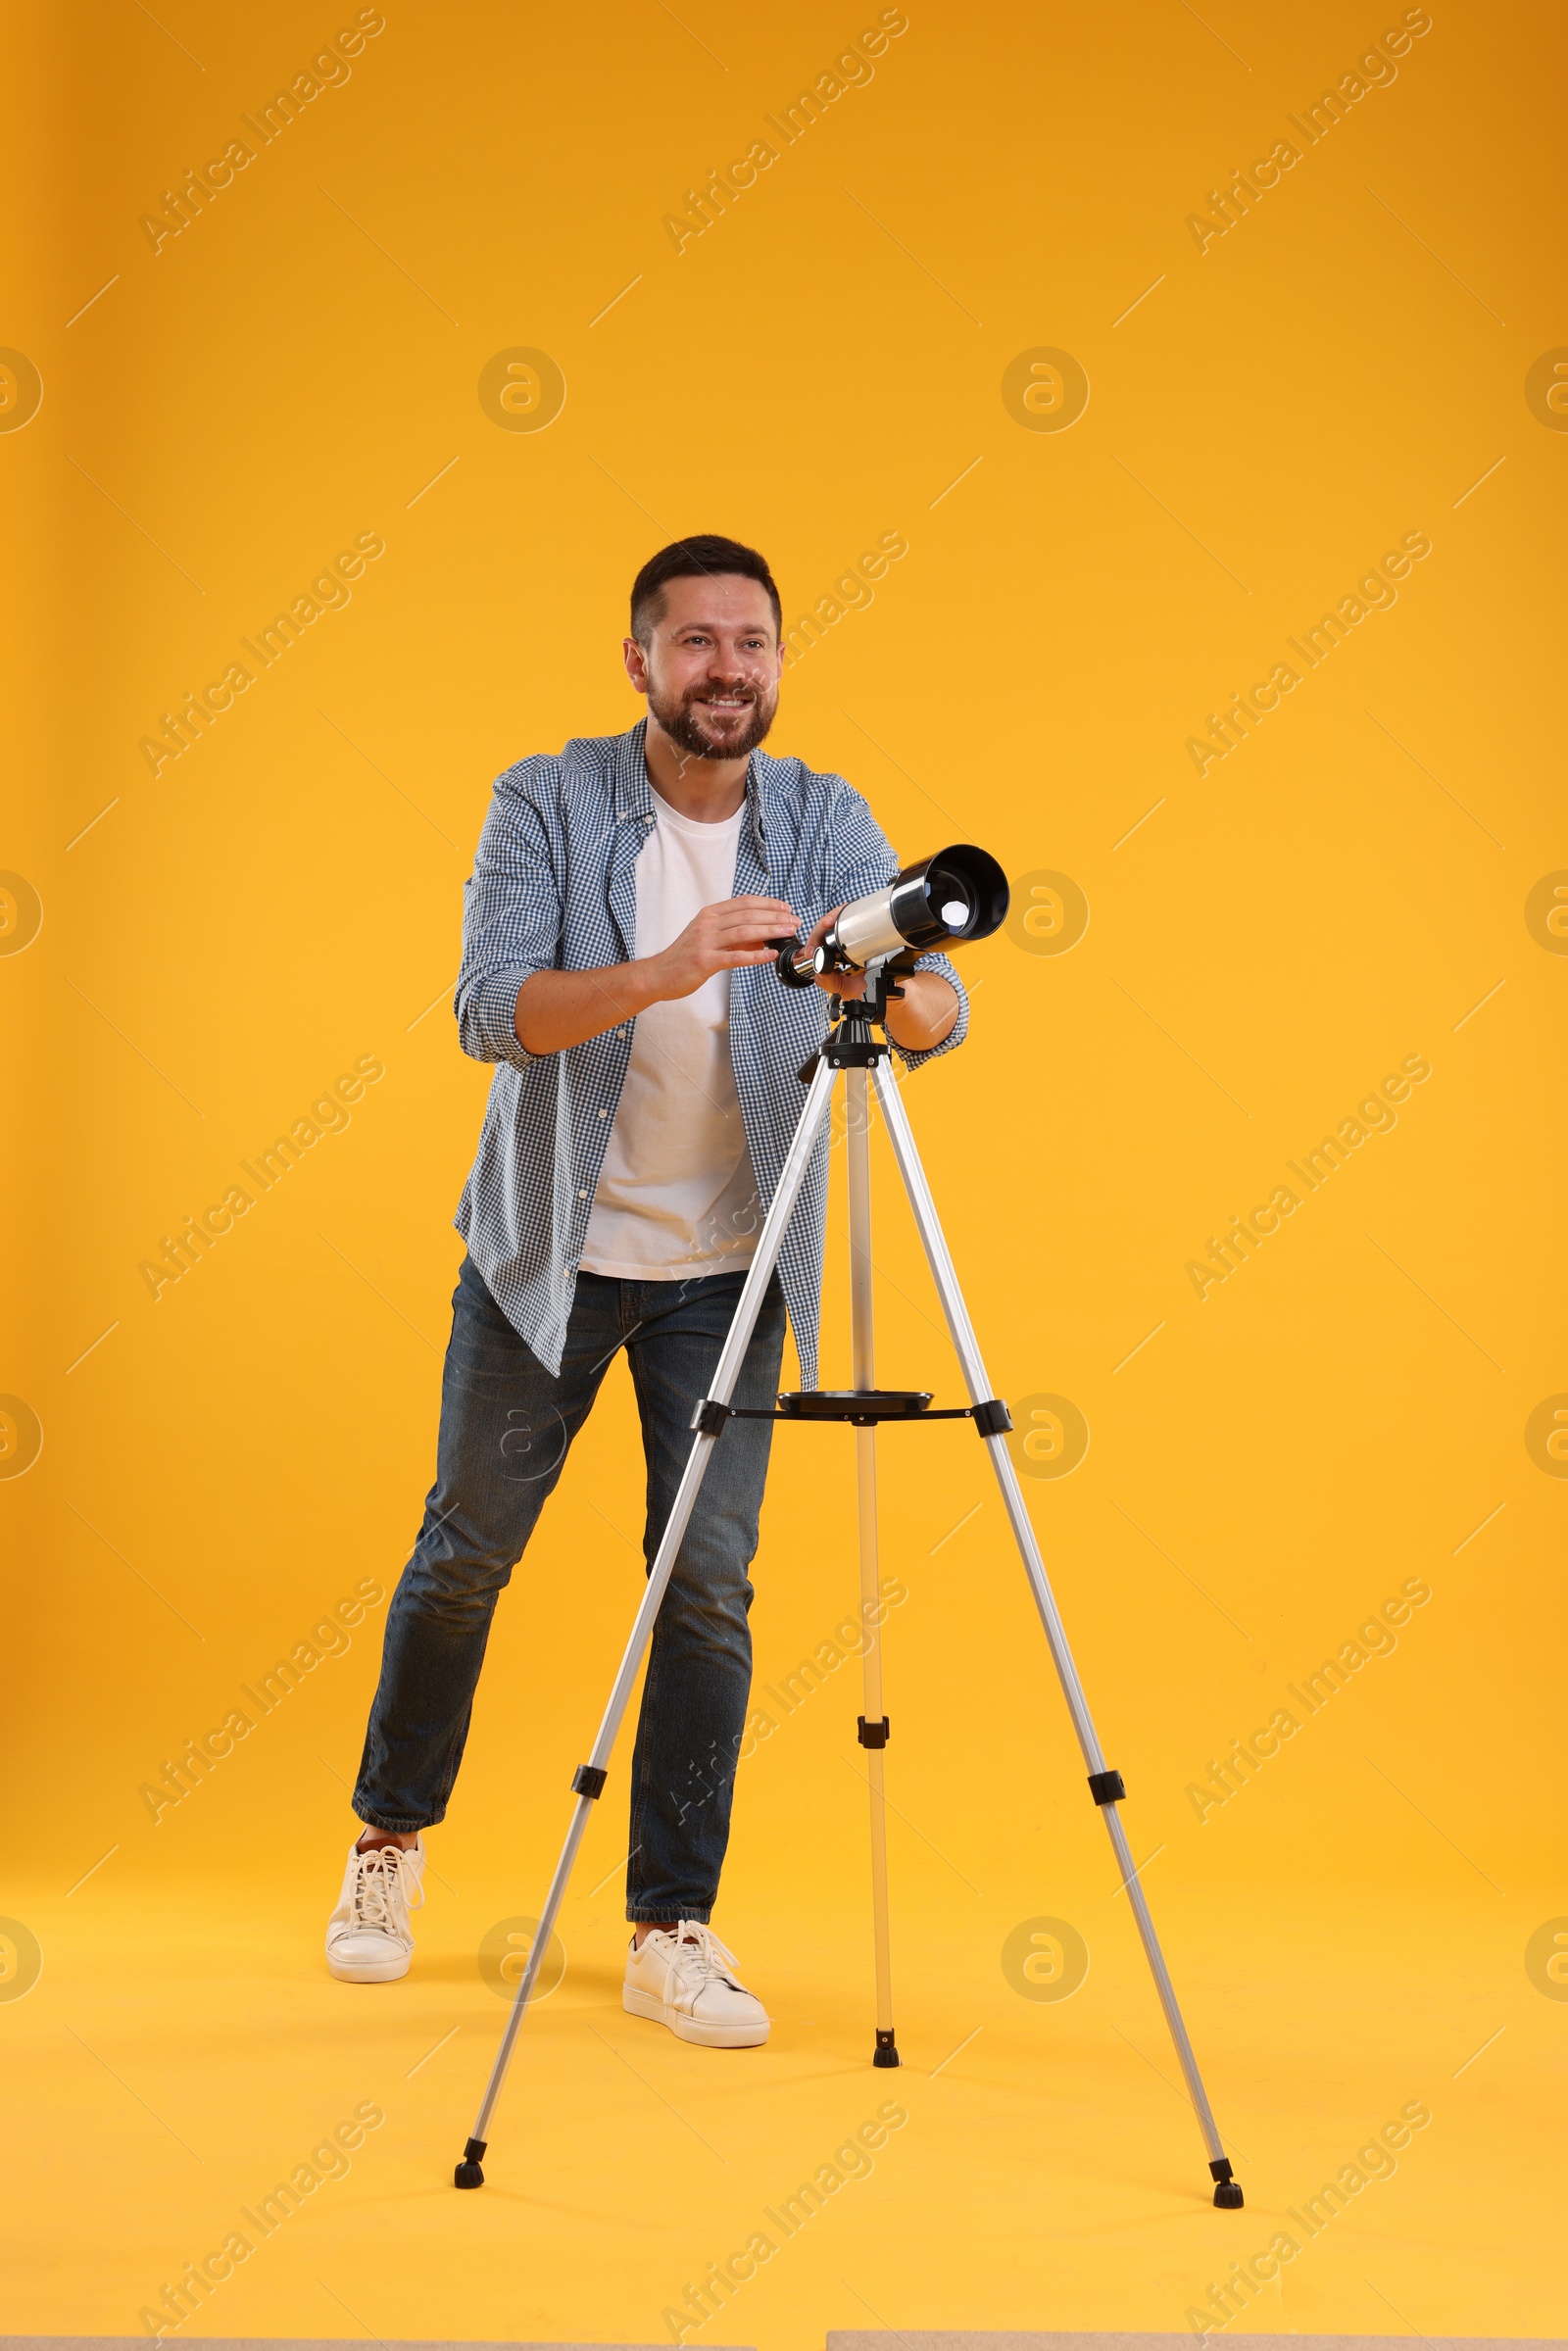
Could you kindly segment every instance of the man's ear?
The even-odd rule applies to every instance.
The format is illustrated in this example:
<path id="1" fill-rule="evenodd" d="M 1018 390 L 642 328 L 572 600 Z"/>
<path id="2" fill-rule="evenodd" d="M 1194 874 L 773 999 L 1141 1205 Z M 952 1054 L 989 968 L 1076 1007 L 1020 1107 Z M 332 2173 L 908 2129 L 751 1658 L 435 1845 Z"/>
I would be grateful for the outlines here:
<path id="1" fill-rule="evenodd" d="M 628 677 L 635 691 L 646 696 L 648 689 L 648 669 L 644 649 L 634 636 L 628 635 L 623 640 L 623 660 Z"/>

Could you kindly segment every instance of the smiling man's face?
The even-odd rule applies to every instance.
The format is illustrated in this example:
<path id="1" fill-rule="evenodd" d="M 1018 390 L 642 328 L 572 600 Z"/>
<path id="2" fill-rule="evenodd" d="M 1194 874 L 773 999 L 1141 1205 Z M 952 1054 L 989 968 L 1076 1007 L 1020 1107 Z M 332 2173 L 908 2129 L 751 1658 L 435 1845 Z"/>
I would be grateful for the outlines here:
<path id="1" fill-rule="evenodd" d="M 766 589 L 741 574 L 673 578 L 662 590 L 662 609 L 644 645 L 631 636 L 625 640 L 626 666 L 633 684 L 647 695 L 651 714 L 670 740 L 689 756 L 711 761 L 742 759 L 765 739 L 776 712 L 783 657 Z"/>

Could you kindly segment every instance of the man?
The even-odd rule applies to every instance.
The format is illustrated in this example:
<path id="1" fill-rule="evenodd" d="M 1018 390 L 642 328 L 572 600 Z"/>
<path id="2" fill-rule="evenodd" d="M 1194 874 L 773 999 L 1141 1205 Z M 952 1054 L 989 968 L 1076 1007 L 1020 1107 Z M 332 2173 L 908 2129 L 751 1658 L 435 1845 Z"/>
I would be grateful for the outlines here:
<path id="1" fill-rule="evenodd" d="M 467 893 L 455 1007 L 463 1050 L 496 1065 L 476 1160 L 454 1221 L 466 1241 L 445 1364 L 436 1481 L 390 1613 L 354 1805 L 363 1825 L 326 1935 L 329 1970 L 346 1982 L 388 1982 L 408 1973 L 424 1867 L 423 1831 L 443 1819 L 464 1747 L 492 1614 L 615 1351 L 627 1348 L 649 1472 L 645 1556 L 651 1565 L 692 1445 L 691 1415 L 710 1384 L 805 1099 L 796 1073 L 826 1032 L 824 994 L 780 987 L 767 942 L 801 931 L 817 944 L 842 905 L 883 886 L 898 862 L 861 798 L 841 779 L 760 752 L 775 715 L 783 660 L 779 596 L 763 558 L 729 539 L 701 535 L 663 549 L 634 582 L 624 667 L 649 711 L 629 732 L 523 760 L 497 780 Z M 632 1762 L 624 2008 L 704 2046 L 752 2046 L 767 2039 L 768 2016 L 710 1929 L 752 1677 L 748 1614 L 771 1423 L 731 1420 L 714 1453 L 655 1626 Z M 766 1407 L 776 1392 L 787 1311 L 807 1387 L 814 1385 L 828 1145 L 823 1135 L 757 1322 L 734 1400 Z M 889 1016 L 889 1032 L 908 1067 L 962 1041 L 967 1004 L 946 958 L 924 956 Z M 840 975 L 820 988 L 854 996 L 860 980 Z"/>

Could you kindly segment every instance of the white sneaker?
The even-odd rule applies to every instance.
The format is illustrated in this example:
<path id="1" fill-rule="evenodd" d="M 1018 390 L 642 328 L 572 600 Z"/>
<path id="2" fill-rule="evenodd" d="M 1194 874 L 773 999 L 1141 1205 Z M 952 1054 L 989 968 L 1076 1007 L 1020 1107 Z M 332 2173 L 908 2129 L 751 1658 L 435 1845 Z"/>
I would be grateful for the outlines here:
<path id="1" fill-rule="evenodd" d="M 351 1847 L 339 1901 L 329 1920 L 325 1946 L 328 1971 L 339 1980 L 358 1983 L 379 1983 L 397 1980 L 408 1974 L 415 1942 L 408 1912 L 422 1905 L 425 1856 L 421 1836 L 412 1849 L 389 1844 L 362 1852 Z"/>
<path id="2" fill-rule="evenodd" d="M 664 2024 L 682 2040 L 713 2047 L 747 2047 L 767 2041 L 770 2022 L 760 2001 L 739 1982 L 735 1957 L 706 1925 L 682 1920 L 672 1929 L 655 1928 L 639 1946 L 634 1939 L 627 1956 L 622 2004 L 627 2013 Z"/>

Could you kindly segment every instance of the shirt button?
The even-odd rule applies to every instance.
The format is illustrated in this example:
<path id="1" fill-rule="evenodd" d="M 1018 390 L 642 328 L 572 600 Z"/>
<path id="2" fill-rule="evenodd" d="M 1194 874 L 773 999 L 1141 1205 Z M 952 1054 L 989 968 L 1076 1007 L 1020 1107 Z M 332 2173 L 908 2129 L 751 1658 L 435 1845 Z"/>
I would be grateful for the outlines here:
<path id="1" fill-rule="evenodd" d="M 585 1190 L 579 1189 L 576 1197 L 580 1200 L 586 1199 L 587 1195 Z"/>
<path id="2" fill-rule="evenodd" d="M 607 1116 L 607 1112 L 605 1108 L 600 1108 L 597 1115 L 600 1120 L 604 1120 Z"/>

